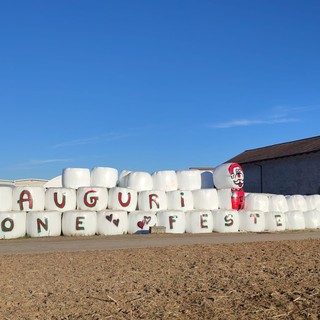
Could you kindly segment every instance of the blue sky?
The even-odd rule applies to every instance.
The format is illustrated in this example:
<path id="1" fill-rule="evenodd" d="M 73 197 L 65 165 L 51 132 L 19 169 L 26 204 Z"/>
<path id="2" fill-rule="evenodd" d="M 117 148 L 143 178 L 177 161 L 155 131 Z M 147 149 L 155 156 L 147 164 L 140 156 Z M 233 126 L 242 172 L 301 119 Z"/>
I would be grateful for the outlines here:
<path id="1" fill-rule="evenodd" d="M 43 1 L 17 1 L 13 0 L 0 3 L 0 72 L 1 138 L 0 179 L 39 178 L 49 179 L 61 174 L 64 167 L 86 167 L 109 166 L 120 169 L 147 171 L 183 169 L 196 166 L 209 167 L 216 166 L 245 150 L 319 135 L 320 101 L 320 2 L 316 0 L 244 1 L 167 0 L 159 1 L 138 0 L 100 1 L 67 0 Z"/>

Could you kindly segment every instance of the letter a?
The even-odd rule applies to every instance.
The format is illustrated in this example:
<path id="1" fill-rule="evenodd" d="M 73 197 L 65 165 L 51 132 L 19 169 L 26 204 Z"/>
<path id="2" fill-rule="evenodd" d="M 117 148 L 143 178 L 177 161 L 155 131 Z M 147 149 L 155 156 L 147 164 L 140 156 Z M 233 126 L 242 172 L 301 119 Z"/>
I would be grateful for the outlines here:
<path id="1" fill-rule="evenodd" d="M 18 203 L 19 203 L 20 209 L 22 212 L 24 209 L 23 202 L 28 202 L 29 204 L 29 209 L 32 209 L 33 207 L 33 199 L 31 194 L 30 191 L 26 190 L 23 190 L 20 195 Z M 24 199 L 24 196 L 27 195 L 27 198 Z"/>

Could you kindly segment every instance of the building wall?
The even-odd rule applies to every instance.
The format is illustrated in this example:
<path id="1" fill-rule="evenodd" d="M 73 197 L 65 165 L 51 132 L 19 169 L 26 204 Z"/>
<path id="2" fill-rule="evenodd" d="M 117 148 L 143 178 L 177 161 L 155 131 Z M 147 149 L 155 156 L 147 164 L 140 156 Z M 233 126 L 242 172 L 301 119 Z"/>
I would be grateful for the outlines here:
<path id="1" fill-rule="evenodd" d="M 257 192 L 281 194 L 287 195 L 296 194 L 320 194 L 320 150 L 319 152 L 283 158 L 258 162 L 255 164 L 243 164 L 242 166 L 244 170 L 245 178 L 245 192 Z M 261 173 L 262 175 L 262 182 L 261 179 Z"/>

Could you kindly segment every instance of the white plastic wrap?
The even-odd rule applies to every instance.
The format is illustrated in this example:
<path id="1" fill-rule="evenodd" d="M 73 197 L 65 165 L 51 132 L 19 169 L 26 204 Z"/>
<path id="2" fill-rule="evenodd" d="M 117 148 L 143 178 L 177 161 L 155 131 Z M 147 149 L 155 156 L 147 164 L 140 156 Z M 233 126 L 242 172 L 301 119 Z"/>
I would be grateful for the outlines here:
<path id="1" fill-rule="evenodd" d="M 126 234 L 128 230 L 128 214 L 126 211 L 120 210 L 102 210 L 97 213 L 97 233 L 101 235 L 115 235 Z"/>
<path id="2" fill-rule="evenodd" d="M 181 210 L 186 211 L 193 210 L 194 208 L 193 196 L 191 191 L 189 190 L 183 190 L 185 191 L 179 190 L 175 190 L 177 191 L 173 191 L 167 192 L 167 196 L 168 210 Z"/>
<path id="3" fill-rule="evenodd" d="M 178 187 L 179 190 L 196 190 L 201 188 L 201 171 L 197 170 L 181 170 L 176 172 L 177 175 Z"/>
<path id="4" fill-rule="evenodd" d="M 213 173 L 212 171 L 202 170 L 201 173 L 201 189 L 205 189 L 212 188 L 214 187 L 213 180 Z"/>
<path id="5" fill-rule="evenodd" d="M 274 232 L 277 231 L 284 231 L 286 228 L 286 223 L 285 214 L 284 212 L 268 211 L 270 212 L 265 212 L 265 230 L 268 231 Z"/>
<path id="6" fill-rule="evenodd" d="M 307 210 L 312 210 L 316 209 L 320 211 L 320 196 L 319 194 L 315 194 L 315 195 L 304 196 L 305 199 L 307 204 Z"/>
<path id="7" fill-rule="evenodd" d="M 214 232 L 225 233 L 231 233 L 238 232 L 239 230 L 239 215 L 238 211 L 234 210 L 230 210 L 221 209 L 217 210 L 213 210 L 212 212 L 213 218 L 213 230 Z"/>
<path id="8" fill-rule="evenodd" d="M 62 231 L 63 235 L 68 236 L 90 236 L 95 235 L 97 228 L 97 216 L 96 212 L 92 211 L 81 211 L 75 210 L 77 211 L 67 211 L 63 213 L 62 218 Z"/>
<path id="9" fill-rule="evenodd" d="M 219 189 L 218 191 L 217 189 L 219 205 L 219 209 L 232 210 L 240 210 L 244 209 L 245 203 L 245 194 L 243 190 L 241 188 L 240 190 L 236 189 Z"/>
<path id="10" fill-rule="evenodd" d="M 178 188 L 178 184 L 177 175 L 175 171 L 169 170 L 165 170 L 167 171 L 159 171 L 155 172 L 152 174 L 153 184 L 153 189 L 158 190 L 167 191 L 165 192 L 177 190 Z"/>
<path id="11" fill-rule="evenodd" d="M 253 193 L 249 193 L 245 198 L 245 210 L 248 211 L 257 211 L 255 210 L 266 212 L 269 210 L 269 200 L 267 195 L 263 194 Z"/>
<path id="12" fill-rule="evenodd" d="M 124 188 L 126 188 L 128 184 L 128 174 L 132 172 L 127 170 L 122 170 L 119 176 L 118 183 L 117 181 L 117 186 Z"/>
<path id="13" fill-rule="evenodd" d="M 149 233 L 149 228 L 158 225 L 158 220 L 156 215 L 154 212 L 142 211 L 134 211 L 129 213 L 128 218 L 128 233 L 131 234 L 144 234 Z"/>
<path id="14" fill-rule="evenodd" d="M 108 208 L 112 210 L 120 210 L 131 211 L 135 211 L 137 207 L 137 192 L 134 190 L 126 188 L 117 187 L 109 189 L 109 193 Z"/>
<path id="15" fill-rule="evenodd" d="M 26 212 L 0 212 L 0 239 L 12 239 L 24 237 L 26 233 Z"/>
<path id="16" fill-rule="evenodd" d="M 239 189 L 243 189 L 244 185 L 244 176 L 242 167 L 239 164 L 235 163 L 226 163 L 217 167 L 213 172 L 213 178 L 214 184 L 217 189 L 232 189 L 230 188 Z"/>
<path id="17" fill-rule="evenodd" d="M 75 189 L 67 188 L 48 188 L 45 192 L 45 208 L 46 210 L 50 210 L 62 212 L 66 211 L 75 210 L 76 208 L 76 191 Z"/>
<path id="18" fill-rule="evenodd" d="M 239 211 L 239 227 L 240 231 L 255 232 L 263 232 L 265 229 L 265 213 L 262 211 L 254 210 L 256 211 L 248 211 L 243 210 Z"/>
<path id="19" fill-rule="evenodd" d="M 153 188 L 153 181 L 151 175 L 147 172 L 131 172 L 126 176 L 126 180 L 127 184 L 126 187 L 137 191 L 138 192 L 150 190 L 154 189 Z"/>
<path id="20" fill-rule="evenodd" d="M 269 210 L 267 211 L 274 212 L 280 212 L 284 213 L 288 211 L 288 205 L 286 197 L 283 195 L 270 195 L 269 198 Z"/>
<path id="21" fill-rule="evenodd" d="M 286 197 L 288 205 L 288 211 L 296 211 L 294 210 L 303 211 L 301 212 L 307 211 L 307 203 L 305 199 L 302 195 L 292 195 Z"/>
<path id="22" fill-rule="evenodd" d="M 45 202 L 45 189 L 41 187 L 14 187 L 13 190 L 13 203 L 12 207 L 13 211 L 42 211 L 44 210 Z"/>
<path id="23" fill-rule="evenodd" d="M 301 230 L 305 229 L 305 220 L 303 212 L 299 210 L 290 210 L 285 213 L 286 217 L 286 229 L 291 230 Z"/>
<path id="24" fill-rule="evenodd" d="M 27 235 L 31 237 L 38 237 L 61 236 L 61 212 L 57 211 L 43 211 L 41 212 L 36 211 L 32 212 L 27 212 L 27 222 L 26 227 Z"/>
<path id="25" fill-rule="evenodd" d="M 90 175 L 90 170 L 87 168 L 64 168 L 62 174 L 62 186 L 66 188 L 71 188 L 78 189 L 79 187 L 90 186 L 91 182 Z"/>
<path id="26" fill-rule="evenodd" d="M 180 210 L 163 210 L 165 211 L 160 211 L 157 213 L 158 221 L 158 225 L 166 227 L 166 233 L 184 233 L 186 229 L 186 219 L 185 212 Z"/>
<path id="27" fill-rule="evenodd" d="M 118 170 L 114 168 L 106 167 L 96 167 L 92 169 L 91 174 L 91 186 L 97 187 L 101 187 L 112 188 L 116 186 L 118 179 Z"/>
<path id="28" fill-rule="evenodd" d="M 145 191 L 139 192 L 138 197 L 138 206 L 139 210 L 146 211 L 152 211 L 154 212 L 167 209 L 167 197 L 165 192 L 163 191 L 157 190 L 154 190 L 150 191 Z"/>
<path id="29" fill-rule="evenodd" d="M 208 210 L 194 210 L 190 211 L 186 211 L 186 232 L 189 233 L 211 233 L 213 229 L 213 221 L 212 212 Z"/>
<path id="30" fill-rule="evenodd" d="M 3 211 L 12 211 L 13 199 L 13 188 L 8 186 L 0 186 L 0 212 Z"/>
<path id="31" fill-rule="evenodd" d="M 213 189 L 204 189 L 196 190 L 192 191 L 194 207 L 194 209 L 207 210 L 213 210 L 218 209 L 219 204 L 217 190 L 212 188 Z"/>
<path id="32" fill-rule="evenodd" d="M 309 210 L 304 212 L 305 224 L 305 228 L 311 229 L 315 229 L 320 228 L 320 211 L 316 210 L 318 209 L 312 209 L 314 210 Z"/>
<path id="33" fill-rule="evenodd" d="M 101 187 L 79 187 L 77 191 L 77 208 L 80 210 L 98 211 L 106 209 L 108 204 L 108 192 L 107 188 Z"/>

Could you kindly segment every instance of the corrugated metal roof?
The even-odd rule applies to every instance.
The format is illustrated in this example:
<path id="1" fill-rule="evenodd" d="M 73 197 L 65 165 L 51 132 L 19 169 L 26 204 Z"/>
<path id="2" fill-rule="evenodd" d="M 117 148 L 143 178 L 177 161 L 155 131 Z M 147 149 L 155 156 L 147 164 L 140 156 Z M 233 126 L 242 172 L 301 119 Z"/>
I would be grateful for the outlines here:
<path id="1" fill-rule="evenodd" d="M 303 154 L 313 152 L 320 151 L 320 136 L 319 136 L 309 138 L 295 141 L 277 144 L 260 148 L 249 150 L 247 150 L 240 154 L 225 162 L 236 162 L 241 164 L 273 159 L 291 156 Z"/>

